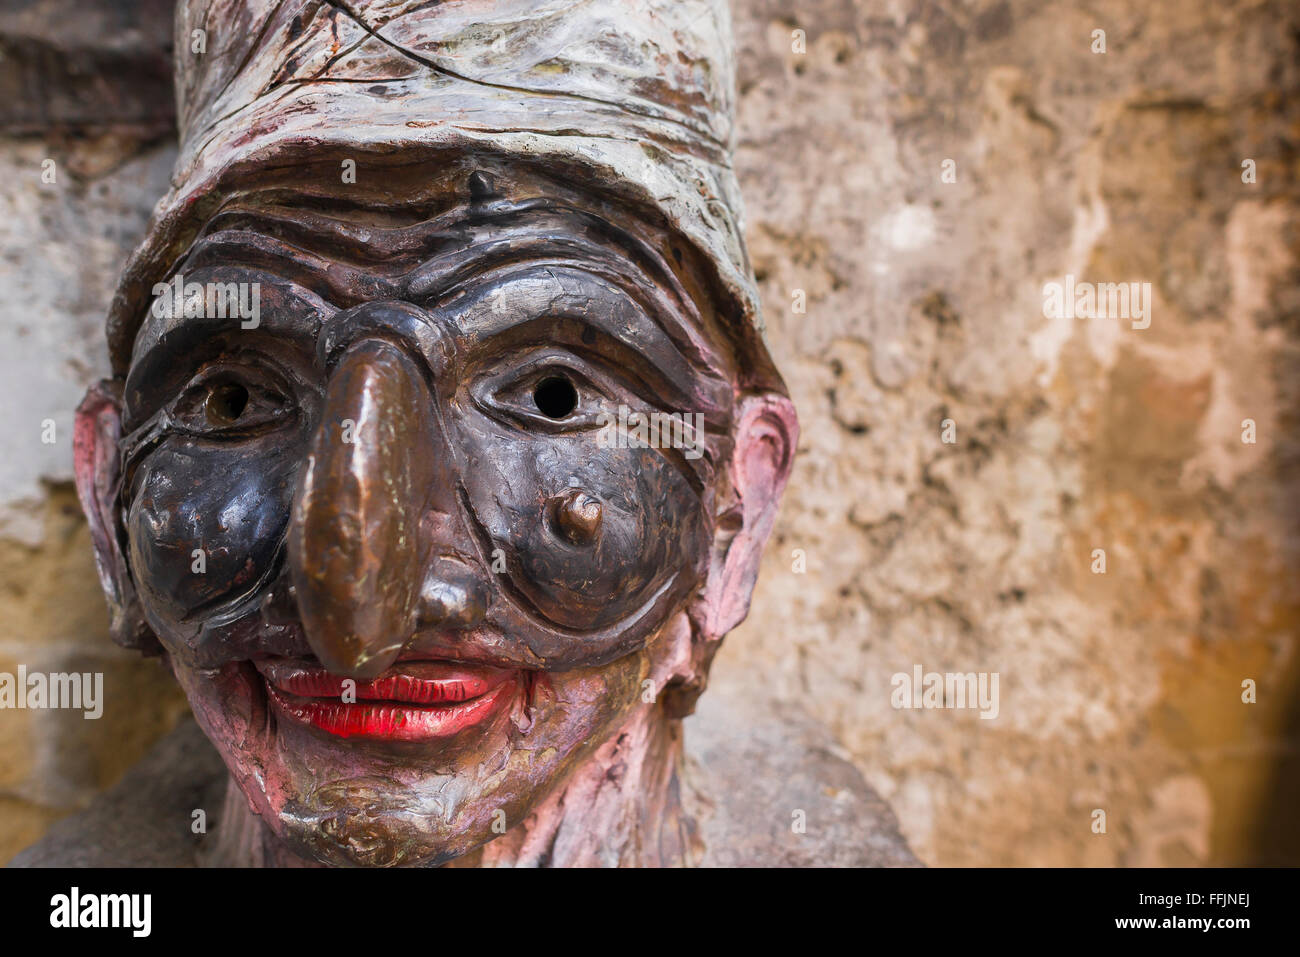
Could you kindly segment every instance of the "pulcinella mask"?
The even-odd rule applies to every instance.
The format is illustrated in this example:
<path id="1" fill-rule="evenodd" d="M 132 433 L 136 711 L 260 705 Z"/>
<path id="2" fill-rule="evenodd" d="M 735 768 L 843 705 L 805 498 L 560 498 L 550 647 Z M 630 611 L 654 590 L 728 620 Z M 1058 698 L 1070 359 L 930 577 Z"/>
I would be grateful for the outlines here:
<path id="1" fill-rule="evenodd" d="M 292 591 L 314 653 L 326 666 L 367 678 L 390 666 L 415 631 L 434 632 L 426 651 L 450 651 L 436 631 L 477 631 L 484 658 L 520 667 L 569 668 L 604 664 L 641 646 L 669 608 L 680 605 L 706 572 L 716 454 L 728 454 L 733 395 L 722 358 L 690 330 L 699 324 L 693 304 L 655 253 L 610 223 L 549 201 L 471 205 L 441 219 L 402 228 L 370 228 L 365 243 L 348 236 L 346 223 L 314 214 L 226 212 L 215 218 L 179 269 L 188 284 L 246 284 L 262 296 L 258 329 L 246 331 L 227 317 L 149 318 L 139 334 L 125 392 L 122 502 L 131 564 L 144 611 L 155 632 L 183 637 L 186 664 L 214 668 L 232 653 L 258 654 Z M 663 414 L 694 408 L 719 434 L 691 437 L 706 454 L 690 459 L 681 448 L 606 447 L 597 434 L 621 407 Z M 330 265 L 322 271 L 296 254 L 314 245 Z M 206 572 L 192 573 L 193 550 L 205 553 Z M 286 222 L 300 227 L 288 245 Z"/>
<path id="2" fill-rule="evenodd" d="M 628 842 L 671 818 L 680 720 L 702 688 L 719 639 L 743 617 L 797 438 L 794 413 L 754 325 L 757 313 L 728 156 L 731 77 L 724 3 L 639 4 L 635 11 L 523 2 L 488 5 L 231 3 L 181 3 L 178 31 L 204 23 L 210 52 L 180 69 L 182 147 L 175 186 L 126 272 L 108 324 L 116 377 L 91 391 L 78 416 L 78 476 L 119 641 L 164 652 L 269 843 L 307 861 L 347 864 L 671 862 L 690 858 L 686 831 Z M 642 421 L 675 422 L 670 441 L 604 441 L 630 411 Z M 578 807 L 590 818 L 582 836 L 563 822 Z M 482 21 L 516 42 L 492 46 Z"/>

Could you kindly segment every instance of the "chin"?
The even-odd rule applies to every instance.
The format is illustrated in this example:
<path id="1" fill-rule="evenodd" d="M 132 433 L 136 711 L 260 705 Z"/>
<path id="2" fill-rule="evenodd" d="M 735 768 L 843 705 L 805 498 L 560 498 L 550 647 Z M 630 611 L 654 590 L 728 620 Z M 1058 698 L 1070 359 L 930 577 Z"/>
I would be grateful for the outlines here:
<path id="1" fill-rule="evenodd" d="M 292 801 L 272 813 L 261 815 L 277 839 L 300 857 L 328 865 L 370 867 L 434 866 L 450 862 L 498 836 L 492 829 L 494 806 L 470 800 L 461 804 L 429 802 L 414 807 L 408 794 L 393 790 L 386 782 L 361 779 L 335 782 L 312 790 L 303 801 Z"/>
<path id="2" fill-rule="evenodd" d="M 232 662 L 213 672 L 173 666 L 199 723 L 216 748 L 254 813 L 283 845 L 306 860 L 339 866 L 428 866 L 446 863 L 474 850 L 518 824 L 561 785 L 568 773 L 614 734 L 640 702 L 640 683 L 649 665 L 645 654 L 633 654 L 603 667 L 555 674 L 544 672 L 491 674 L 479 685 L 457 676 L 462 686 L 442 700 L 394 707 L 360 698 L 341 716 L 330 680 L 282 661 Z M 405 685 L 400 692 L 410 699 L 437 697 L 429 687 Z"/>

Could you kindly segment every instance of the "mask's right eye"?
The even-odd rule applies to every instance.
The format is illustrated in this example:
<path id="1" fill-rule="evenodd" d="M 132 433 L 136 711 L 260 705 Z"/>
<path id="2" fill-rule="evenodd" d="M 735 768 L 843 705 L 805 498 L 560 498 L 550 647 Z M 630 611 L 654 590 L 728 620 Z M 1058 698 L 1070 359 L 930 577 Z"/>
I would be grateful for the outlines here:
<path id="1" fill-rule="evenodd" d="M 190 382 L 176 402 L 172 411 L 173 422 L 184 432 L 216 438 L 232 438 L 252 436 L 277 427 L 291 419 L 294 407 L 287 390 L 268 370 L 219 365 L 205 368 Z"/>
<path id="2" fill-rule="evenodd" d="M 203 407 L 208 424 L 215 428 L 226 427 L 235 425 L 248 407 L 249 392 L 246 387 L 236 382 L 230 382 L 216 386 L 209 391 Z"/>

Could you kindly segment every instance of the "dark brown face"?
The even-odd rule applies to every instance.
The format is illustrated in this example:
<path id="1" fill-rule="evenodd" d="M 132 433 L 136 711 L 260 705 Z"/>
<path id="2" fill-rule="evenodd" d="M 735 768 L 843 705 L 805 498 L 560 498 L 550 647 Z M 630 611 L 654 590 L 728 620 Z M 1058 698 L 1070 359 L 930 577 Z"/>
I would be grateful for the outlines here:
<path id="1" fill-rule="evenodd" d="M 715 491 L 731 452 L 736 375 L 725 348 L 709 333 L 688 264 L 648 228 L 549 199 L 497 200 L 481 179 L 475 196 L 424 222 L 399 224 L 359 211 L 229 207 L 213 219 L 178 268 L 185 285 L 241 291 L 257 316 L 198 305 L 169 318 L 170 301 L 153 310 L 139 333 L 123 396 L 120 505 L 131 575 L 147 622 L 165 647 L 192 703 L 254 807 L 281 837 L 304 853 L 336 863 L 421 863 L 454 858 L 514 824 L 662 685 L 662 649 L 707 575 L 716 529 Z"/>

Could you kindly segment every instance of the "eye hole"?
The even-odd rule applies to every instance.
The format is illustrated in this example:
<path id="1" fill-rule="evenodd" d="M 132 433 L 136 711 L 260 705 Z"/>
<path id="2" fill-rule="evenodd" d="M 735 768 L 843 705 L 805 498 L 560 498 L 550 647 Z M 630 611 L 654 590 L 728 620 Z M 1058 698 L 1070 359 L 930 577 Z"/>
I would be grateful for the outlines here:
<path id="1" fill-rule="evenodd" d="M 533 391 L 533 399 L 540 412 L 549 418 L 558 420 L 564 418 L 573 412 L 578 403 L 577 390 L 569 379 L 562 377 L 547 377 L 539 382 Z"/>
<path id="2" fill-rule="evenodd" d="M 246 388 L 236 383 L 224 383 L 213 388 L 205 403 L 205 415 L 209 424 L 216 427 L 222 427 L 232 425 L 240 418 L 248 404 L 249 394 Z"/>

